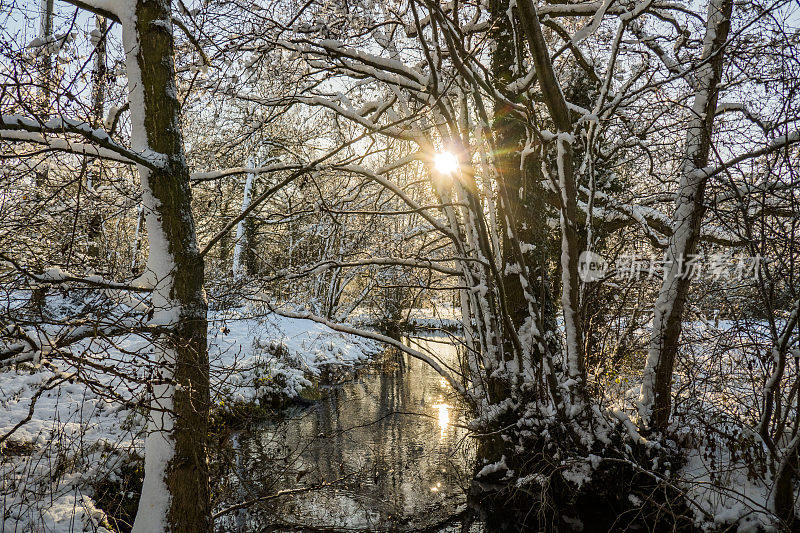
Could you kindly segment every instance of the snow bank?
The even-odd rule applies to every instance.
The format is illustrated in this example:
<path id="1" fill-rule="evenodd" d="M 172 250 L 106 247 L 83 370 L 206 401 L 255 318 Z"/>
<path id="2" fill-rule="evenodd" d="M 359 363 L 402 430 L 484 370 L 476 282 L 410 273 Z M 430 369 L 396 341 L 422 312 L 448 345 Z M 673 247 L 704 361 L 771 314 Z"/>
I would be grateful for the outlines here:
<path id="1" fill-rule="evenodd" d="M 381 349 L 378 343 L 334 331 L 322 324 L 303 319 L 293 319 L 272 315 L 259 319 L 248 318 L 235 312 L 218 313 L 209 320 L 209 354 L 212 371 L 212 386 L 218 401 L 227 398 L 237 401 L 247 401 L 261 397 L 280 395 L 290 398 L 296 398 L 304 388 L 312 385 L 311 379 L 318 378 L 326 367 L 337 366 L 353 366 L 367 360 Z"/>
<path id="2" fill-rule="evenodd" d="M 24 424 L 4 443 L 0 463 L 0 516 L 4 517 L 0 531 L 30 530 L 47 532 L 104 531 L 105 515 L 96 506 L 92 484 L 99 480 L 113 480 L 119 477 L 120 467 L 135 455 L 141 457 L 144 440 L 145 417 L 141 411 L 124 406 L 124 401 L 141 399 L 146 394 L 143 387 L 128 388 L 128 382 L 110 373 L 98 372 L 92 387 L 74 380 L 53 380 L 54 374 L 50 369 L 0 371 L 0 439 L 28 416 L 31 400 L 42 387 L 53 386 L 38 395 L 31 420 Z M 352 366 L 374 355 L 380 348 L 379 344 L 336 332 L 312 321 L 269 316 L 253 317 L 239 311 L 210 313 L 208 341 L 213 395 L 218 406 L 234 400 L 246 401 L 269 395 L 294 397 L 329 365 Z M 113 345 L 95 340 L 87 340 L 73 347 L 72 351 L 98 362 L 104 362 L 125 376 L 147 376 L 143 361 L 152 351 L 152 343 L 147 338 L 130 335 L 116 338 Z M 65 377 L 76 370 L 60 360 L 56 361 Z M 119 397 L 116 401 L 106 398 L 111 391 Z"/>

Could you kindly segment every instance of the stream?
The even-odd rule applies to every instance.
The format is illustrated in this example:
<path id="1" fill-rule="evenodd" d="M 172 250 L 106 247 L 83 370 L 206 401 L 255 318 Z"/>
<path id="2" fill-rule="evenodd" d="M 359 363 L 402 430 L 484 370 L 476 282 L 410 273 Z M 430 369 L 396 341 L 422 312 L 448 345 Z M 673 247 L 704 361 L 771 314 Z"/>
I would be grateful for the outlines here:
<path id="1" fill-rule="evenodd" d="M 233 502 L 269 498 L 230 513 L 218 522 L 220 531 L 483 531 L 479 523 L 473 523 L 467 510 L 467 496 L 474 467 L 475 445 L 460 424 L 465 424 L 468 414 L 450 385 L 425 363 L 405 355 L 393 354 L 358 372 L 352 380 L 326 389 L 324 399 L 305 408 L 291 408 L 280 422 L 271 422 L 233 436 L 232 471 L 224 480 Z M 448 336 L 430 335 L 404 340 L 413 348 L 433 354 L 446 364 L 457 367 L 457 344 Z"/>

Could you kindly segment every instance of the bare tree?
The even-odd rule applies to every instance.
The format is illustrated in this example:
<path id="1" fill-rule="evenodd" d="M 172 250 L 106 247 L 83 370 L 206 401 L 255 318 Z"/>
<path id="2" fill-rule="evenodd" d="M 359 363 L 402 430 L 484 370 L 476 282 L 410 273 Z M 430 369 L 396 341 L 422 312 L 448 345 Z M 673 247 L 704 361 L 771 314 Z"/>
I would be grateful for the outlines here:
<path id="1" fill-rule="evenodd" d="M 700 67 L 697 73 L 692 116 L 687 133 L 686 151 L 681 172 L 681 179 L 673 221 L 672 233 L 666 253 L 664 278 L 654 309 L 653 336 L 645 368 L 640 401 L 644 425 L 663 431 L 669 421 L 672 374 L 680 336 L 682 315 L 690 281 L 684 269 L 685 262 L 696 248 L 704 213 L 704 193 L 708 177 L 705 170 L 708 163 L 718 99 L 718 86 L 722 78 L 726 40 L 731 26 L 732 2 L 709 2 L 707 22 Z"/>

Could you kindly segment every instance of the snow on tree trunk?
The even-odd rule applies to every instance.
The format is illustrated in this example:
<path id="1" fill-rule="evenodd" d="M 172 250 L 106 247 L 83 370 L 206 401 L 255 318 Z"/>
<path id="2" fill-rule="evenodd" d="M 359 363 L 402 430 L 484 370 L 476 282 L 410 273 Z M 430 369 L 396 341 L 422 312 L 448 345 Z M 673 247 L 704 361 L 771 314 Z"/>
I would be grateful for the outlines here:
<path id="1" fill-rule="evenodd" d="M 130 268 L 132 273 L 136 271 L 137 261 L 139 250 L 140 237 L 142 221 L 144 217 L 144 209 L 141 202 L 137 208 L 136 223 L 134 231 L 133 240 L 131 247 L 131 263 Z"/>
<path id="2" fill-rule="evenodd" d="M 41 0 L 41 13 L 39 39 L 44 44 L 41 48 L 40 55 L 38 59 L 39 67 L 40 86 L 38 108 L 41 120 L 46 122 L 52 110 L 53 104 L 52 100 L 53 92 L 53 66 L 52 51 L 55 43 L 51 42 L 53 38 L 53 20 L 54 0 Z M 48 175 L 48 163 L 46 159 L 39 169 L 38 167 L 35 174 L 36 193 L 40 194 L 40 188 L 46 184 Z"/>
<path id="3" fill-rule="evenodd" d="M 52 72 L 52 49 L 55 44 L 51 42 L 53 37 L 53 22 L 54 0 L 41 0 L 41 20 L 39 37 L 41 42 L 45 43 L 41 51 L 41 57 L 40 61 L 41 67 L 41 87 L 40 102 L 42 117 L 45 121 L 50 111 L 53 85 Z"/>
<path id="4" fill-rule="evenodd" d="M 562 305 L 566 342 L 566 367 L 569 378 L 585 382 L 585 371 L 581 325 L 579 315 L 579 293 L 578 264 L 580 249 L 578 232 L 576 227 L 577 215 L 577 194 L 574 177 L 572 143 L 574 139 L 573 135 L 561 131 L 557 139 L 557 160 L 559 188 L 561 195 L 560 222 L 562 234 L 561 253 L 562 297 Z"/>
<path id="5" fill-rule="evenodd" d="M 555 337 L 556 331 L 555 307 L 547 278 L 548 238 L 547 214 L 539 157 L 522 152 L 528 140 L 524 116 L 507 104 L 498 104 L 494 110 L 491 124 L 495 142 L 492 158 L 494 166 L 491 170 L 485 165 L 484 173 L 496 171 L 498 187 L 502 189 L 498 220 L 502 253 L 502 282 L 507 298 L 507 308 L 513 326 L 527 339 L 526 347 L 530 352 L 519 366 L 526 371 L 542 359 L 544 350 L 539 346 L 541 338 L 549 333 Z M 492 16 L 491 34 L 493 40 L 491 69 L 495 83 L 505 87 L 512 82 L 516 68 L 516 49 L 514 32 L 509 14 L 509 2 L 505 0 L 494 0 L 490 5 Z M 512 351 L 507 332 L 504 336 L 506 350 Z M 517 246 L 522 252 L 523 262 L 517 258 Z"/>
<path id="6" fill-rule="evenodd" d="M 728 36 L 732 6 L 731 0 L 710 0 L 701 63 L 698 70 L 693 104 L 687 133 L 686 146 L 673 221 L 673 232 L 670 237 L 665 257 L 663 281 L 654 308 L 653 330 L 644 372 L 639 403 L 642 426 L 660 430 L 666 427 L 670 416 L 672 375 L 681 329 L 682 313 L 689 287 L 690 280 L 683 268 L 690 255 L 694 253 L 700 232 L 700 227 L 705 210 L 704 197 L 707 176 L 703 169 L 707 167 L 718 94 L 717 87 L 722 77 L 724 45 Z"/>
<path id="7" fill-rule="evenodd" d="M 243 251 L 249 244 L 247 240 L 246 225 L 246 218 L 239 221 L 237 225 L 236 238 L 234 249 L 232 271 L 235 277 L 241 274 L 242 262 L 242 257 Z M 250 204 L 253 181 L 255 177 L 255 173 L 248 173 L 246 179 L 243 194 L 241 212 L 246 211 Z M 247 160 L 247 168 L 256 168 L 252 157 Z"/>
<path id="8" fill-rule="evenodd" d="M 556 149 L 557 180 L 560 196 L 560 216 L 562 235 L 561 264 L 562 270 L 562 307 L 566 337 L 566 369 L 570 378 L 581 384 L 585 383 L 585 370 L 581 324 L 579 317 L 579 295 L 578 264 L 580 248 L 577 226 L 577 189 L 575 181 L 572 144 L 574 140 L 572 133 L 573 126 L 565 98 L 555 74 L 550 56 L 543 35 L 536 9 L 531 0 L 522 0 L 517 3 L 521 20 L 531 52 L 543 98 L 558 132 L 555 137 Z"/>
<path id="9" fill-rule="evenodd" d="M 791 526 L 797 526 L 798 519 L 795 512 L 796 500 L 794 493 L 794 484 L 796 465 L 798 458 L 798 449 L 800 449 L 800 433 L 796 433 L 784 450 L 783 456 L 779 462 L 775 477 L 774 486 L 768 504 L 771 511 L 784 521 L 792 532 L 797 530 Z"/>
<path id="10" fill-rule="evenodd" d="M 800 430 L 796 425 L 788 426 L 778 423 L 773 425 L 773 419 L 781 420 L 782 400 L 780 390 L 781 382 L 787 369 L 787 356 L 791 346 L 791 341 L 800 317 L 800 301 L 796 301 L 779 334 L 774 340 L 772 350 L 772 370 L 763 387 L 763 408 L 757 431 L 776 461 L 773 488 L 768 502 L 770 510 L 790 525 L 796 520 L 794 507 L 795 501 L 794 491 L 795 467 L 800 446 Z M 788 440 L 787 446 L 780 445 Z M 790 405 L 785 409 L 793 409 Z"/>
<path id="11" fill-rule="evenodd" d="M 198 251 L 191 207 L 191 191 L 180 126 L 180 109 L 175 88 L 170 0 L 132 0 L 117 12 L 122 21 L 132 122 L 132 148 L 147 154 L 161 154 L 165 166 L 157 171 L 139 166 L 149 250 L 146 275 L 153 284 L 151 324 L 161 326 L 165 331 L 155 342 L 156 370 L 153 374 L 151 408 L 145 447 L 145 478 L 134 528 L 135 532 L 184 531 L 209 531 L 211 527 L 207 455 L 209 396 L 208 358 L 206 348 L 207 306 L 203 285 L 203 261 Z"/>
<path id="12" fill-rule="evenodd" d="M 774 343 L 771 354 L 774 366 L 769 377 L 764 385 L 762 394 L 764 405 L 757 431 L 765 442 L 770 442 L 770 426 L 777 394 L 779 390 L 780 383 L 786 369 L 787 352 L 789 348 L 793 330 L 797 324 L 800 312 L 800 300 L 795 305 L 784 326 L 782 332 Z"/>
<path id="13" fill-rule="evenodd" d="M 52 86 L 53 86 L 51 47 L 50 41 L 53 31 L 53 16 L 54 0 L 41 0 L 41 14 L 39 39 L 45 44 L 42 48 L 39 60 L 40 91 L 38 104 L 41 121 L 46 121 L 51 111 Z M 47 183 L 49 164 L 48 159 L 44 159 L 39 162 L 35 171 L 35 194 L 38 200 L 43 197 L 43 189 Z M 47 292 L 45 285 L 32 288 L 29 304 L 33 312 L 40 315 L 45 307 Z"/>
<path id="14" fill-rule="evenodd" d="M 106 42 L 105 35 L 108 30 L 108 24 L 104 17 L 96 15 L 96 28 L 90 34 L 91 41 L 94 46 L 94 64 L 92 72 L 92 96 L 91 123 L 93 128 L 102 128 L 104 115 L 104 98 L 107 74 L 106 57 Z M 99 158 L 87 176 L 87 184 L 90 189 L 99 185 L 100 171 Z"/>

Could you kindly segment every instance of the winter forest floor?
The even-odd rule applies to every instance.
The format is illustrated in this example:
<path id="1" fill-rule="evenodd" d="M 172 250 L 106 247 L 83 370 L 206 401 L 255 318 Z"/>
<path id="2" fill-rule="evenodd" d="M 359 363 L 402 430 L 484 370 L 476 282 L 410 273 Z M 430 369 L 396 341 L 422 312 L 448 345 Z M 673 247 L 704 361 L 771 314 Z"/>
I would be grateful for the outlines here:
<path id="1" fill-rule="evenodd" d="M 257 492 L 311 487 L 280 505 L 224 514 L 216 524 L 225 531 L 252 530 L 253 524 L 276 523 L 297 527 L 287 517 L 330 518 L 329 527 L 371 528 L 376 524 L 409 530 L 441 522 L 443 532 L 453 525 L 447 521 L 464 513 L 473 464 L 464 430 L 457 428 L 468 420 L 445 392 L 446 384 L 419 361 L 401 370 L 374 366 L 386 352 L 380 343 L 337 332 L 309 320 L 283 318 L 246 309 L 210 312 L 208 335 L 217 448 L 211 451 L 219 477 L 217 512 Z M 112 343 L 91 339 L 73 348 L 93 362 L 114 362 L 89 382 L 72 379 L 68 358 L 60 358 L 58 367 L 25 365 L 0 374 L 0 438 L 4 438 L 0 463 L 0 510 L 4 531 L 125 531 L 135 512 L 141 465 L 144 416 L 139 403 L 143 390 L 123 388 L 116 372 L 142 372 L 133 356 L 150 345 L 148 340 L 131 334 Z M 749 463 L 723 438 L 694 441 L 699 426 L 725 428 L 726 420 L 747 415 L 747 382 L 737 380 L 737 369 L 744 364 L 731 349 L 725 368 L 702 377 L 704 394 L 688 389 L 678 398 L 673 438 L 684 439 L 685 463 L 677 474 L 699 527 L 722 532 L 734 523 L 737 531 L 757 531 L 771 523 L 764 509 L 768 493 Z M 693 360 L 699 361 L 732 342 L 725 335 L 725 324 L 694 323 L 690 330 L 695 338 Z M 601 376 L 609 392 L 608 407 L 623 410 L 638 376 L 621 371 Z M 291 468 L 268 480 L 259 476 L 267 464 L 274 471 L 275 458 L 291 446 L 296 456 Z M 421 311 L 408 321 L 419 327 L 454 327 L 453 317 L 443 320 Z M 451 336 L 441 335 L 423 339 L 428 351 L 440 354 L 456 349 Z M 401 421 L 385 421 L 397 411 L 410 415 Z M 56 309 L 70 302 L 56 298 L 48 304 Z M 579 487 L 582 474 L 578 467 L 571 478 Z M 272 420 L 264 429 L 251 430 L 264 420 Z M 241 457 L 254 463 L 244 469 Z M 354 322 L 363 325 L 368 319 L 355 317 Z M 677 378 L 677 391 L 686 384 Z"/>
<path id="2" fill-rule="evenodd" d="M 92 385 L 69 379 L 62 382 L 57 376 L 67 376 L 73 369 L 63 366 L 56 372 L 49 368 L 27 366 L 0 373 L 0 437 L 13 432 L 2 444 L 2 460 L 0 464 L 0 514 L 3 518 L 3 531 L 63 531 L 100 530 L 105 518 L 96 501 L 99 484 L 118 482 L 131 456 L 140 456 L 142 451 L 143 412 L 124 404 L 141 391 L 122 391 L 113 373 L 100 373 Z M 213 392 L 212 397 L 217 415 L 230 416 L 259 398 L 267 405 L 278 405 L 296 399 L 315 398 L 317 381 L 337 372 L 364 363 L 382 350 L 376 343 L 341 334 L 309 321 L 270 317 L 245 317 L 236 312 L 216 312 L 211 314 L 208 337 Z M 114 361 L 117 372 L 134 363 L 130 355 L 149 345 L 146 339 L 134 335 L 117 340 L 113 345 L 90 340 L 75 350 L 94 353 L 96 360 Z M 114 390 L 117 399 L 110 399 L 108 390 Z"/>

